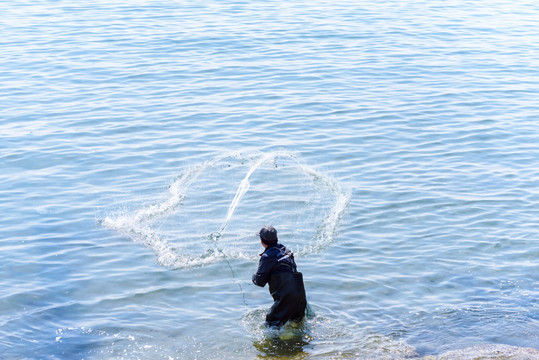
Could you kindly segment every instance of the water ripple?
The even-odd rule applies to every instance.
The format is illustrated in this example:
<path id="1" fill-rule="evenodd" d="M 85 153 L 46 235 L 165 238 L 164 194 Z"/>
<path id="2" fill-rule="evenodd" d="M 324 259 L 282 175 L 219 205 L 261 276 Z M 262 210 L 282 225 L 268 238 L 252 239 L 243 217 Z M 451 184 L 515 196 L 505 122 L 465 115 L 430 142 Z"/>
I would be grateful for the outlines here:
<path id="1" fill-rule="evenodd" d="M 260 249 L 253 234 L 263 223 L 274 222 L 285 244 L 293 248 L 306 281 L 308 297 L 319 314 L 310 329 L 311 340 L 294 356 L 309 358 L 434 356 L 466 359 L 500 352 L 509 357 L 533 358 L 538 344 L 537 298 L 539 287 L 537 256 L 539 186 L 537 31 L 538 8 L 533 1 L 386 1 L 364 4 L 342 0 L 280 3 L 252 1 L 165 2 L 123 1 L 110 2 L 24 1 L 2 3 L 0 51 L 0 200 L 0 351 L 4 357 L 175 358 L 255 358 L 265 346 L 258 333 L 246 332 L 241 320 L 253 313 L 257 325 L 269 303 L 268 293 L 248 283 Z M 220 229 L 241 181 L 260 155 L 284 152 L 309 164 L 310 173 L 301 172 L 289 156 L 263 165 L 249 178 L 250 186 L 227 224 L 220 248 L 207 236 Z M 196 174 L 196 167 L 233 152 L 239 156 L 214 163 L 191 184 L 181 174 Z"/>

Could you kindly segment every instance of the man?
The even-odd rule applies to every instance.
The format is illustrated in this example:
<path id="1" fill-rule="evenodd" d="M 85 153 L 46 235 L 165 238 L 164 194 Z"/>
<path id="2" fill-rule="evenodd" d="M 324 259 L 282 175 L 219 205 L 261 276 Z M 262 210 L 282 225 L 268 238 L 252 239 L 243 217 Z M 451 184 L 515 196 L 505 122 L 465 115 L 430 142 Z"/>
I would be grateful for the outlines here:
<path id="1" fill-rule="evenodd" d="M 258 269 L 256 273 L 251 277 L 254 284 L 263 287 L 269 282 L 269 291 L 274 300 L 274 303 L 266 315 L 266 322 L 268 326 L 280 326 L 285 324 L 289 320 L 300 322 L 305 315 L 306 303 L 306 296 L 303 281 L 302 274 L 297 271 L 296 266 L 292 252 L 283 245 L 278 243 L 277 230 L 272 226 L 264 226 L 257 234 L 260 238 L 261 244 L 265 249 L 260 258 Z"/>

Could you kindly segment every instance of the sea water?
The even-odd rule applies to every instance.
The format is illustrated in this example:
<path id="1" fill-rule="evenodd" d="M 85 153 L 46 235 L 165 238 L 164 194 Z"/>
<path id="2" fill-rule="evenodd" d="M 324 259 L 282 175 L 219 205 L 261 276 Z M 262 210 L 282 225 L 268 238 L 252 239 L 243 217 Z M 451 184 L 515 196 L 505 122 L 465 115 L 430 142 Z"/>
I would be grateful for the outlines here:
<path id="1" fill-rule="evenodd" d="M 274 1 L 18 1 L 0 2 L 0 359 L 366 359 L 507 357 L 525 359 L 539 358 L 539 116 L 539 8 L 534 1 Z M 266 223 L 277 227 L 280 241 L 293 250 L 307 290 L 310 311 L 304 321 L 277 331 L 264 328 L 265 313 L 271 304 L 269 292 L 250 283 L 262 249 L 255 233 Z"/>

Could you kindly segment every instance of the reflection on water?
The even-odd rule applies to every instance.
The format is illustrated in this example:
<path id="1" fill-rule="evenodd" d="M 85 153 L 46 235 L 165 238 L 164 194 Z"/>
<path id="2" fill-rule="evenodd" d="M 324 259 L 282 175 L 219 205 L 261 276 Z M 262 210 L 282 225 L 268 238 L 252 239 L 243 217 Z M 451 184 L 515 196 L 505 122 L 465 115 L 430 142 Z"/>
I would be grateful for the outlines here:
<path id="1" fill-rule="evenodd" d="M 313 338 L 305 331 L 304 324 L 288 324 L 284 327 L 280 329 L 268 329 L 265 335 L 262 339 L 254 341 L 253 344 L 259 353 L 258 358 L 263 359 L 281 358 L 300 359 L 305 359 L 308 354 L 305 350 L 305 348 Z"/>
<path id="2" fill-rule="evenodd" d="M 250 311 L 244 316 L 243 321 L 247 331 L 254 336 L 253 343 L 254 347 L 258 352 L 258 358 L 265 359 L 279 358 L 304 359 L 307 355 L 306 348 L 310 343 L 314 336 L 309 326 L 313 312 L 309 310 L 309 305 L 306 311 L 306 317 L 300 322 L 295 322 L 291 321 L 280 327 L 268 327 L 265 322 L 265 318 L 267 309 L 258 309 Z"/>

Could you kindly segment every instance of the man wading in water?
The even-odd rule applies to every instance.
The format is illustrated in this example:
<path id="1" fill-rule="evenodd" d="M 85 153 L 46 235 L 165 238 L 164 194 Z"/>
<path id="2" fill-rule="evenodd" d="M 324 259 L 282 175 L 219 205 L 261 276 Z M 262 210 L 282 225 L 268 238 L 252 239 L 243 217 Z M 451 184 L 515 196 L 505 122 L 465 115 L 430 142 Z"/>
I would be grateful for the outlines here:
<path id="1" fill-rule="evenodd" d="M 296 266 L 292 252 L 283 245 L 278 243 L 277 230 L 272 226 L 264 226 L 257 234 L 260 238 L 262 245 L 265 249 L 261 256 L 257 272 L 252 277 L 253 284 L 263 287 L 269 282 L 269 291 L 274 300 L 274 303 L 266 315 L 266 322 L 268 326 L 280 326 L 285 324 L 289 320 L 300 322 L 305 315 L 306 303 L 306 296 L 303 281 L 302 274 L 296 270 Z"/>

